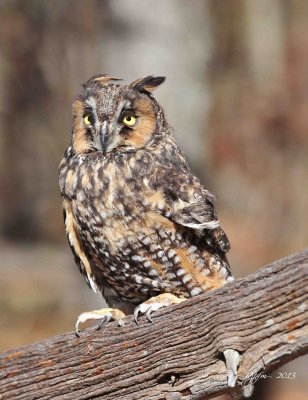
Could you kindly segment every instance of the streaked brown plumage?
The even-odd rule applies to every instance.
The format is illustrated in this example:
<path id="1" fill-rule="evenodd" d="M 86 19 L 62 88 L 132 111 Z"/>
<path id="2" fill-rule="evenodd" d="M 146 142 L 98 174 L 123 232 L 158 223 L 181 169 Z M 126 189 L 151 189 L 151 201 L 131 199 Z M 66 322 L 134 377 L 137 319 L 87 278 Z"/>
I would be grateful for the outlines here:
<path id="1" fill-rule="evenodd" d="M 224 285 L 229 280 L 233 280 L 226 257 L 229 246 L 228 239 L 219 224 L 213 203 L 214 197 L 191 172 L 167 122 L 163 111 L 150 93 L 165 80 L 160 77 L 148 77 L 135 81 L 128 86 L 112 83 L 114 79 L 99 74 L 83 85 L 83 91 L 73 104 L 74 121 L 71 145 L 66 151 L 60 166 L 60 182 L 66 231 L 77 265 L 92 289 L 103 294 L 111 307 L 125 301 L 138 305 L 154 296 L 169 293 L 181 298 L 187 298 Z M 138 308 L 143 312 L 149 308 Z"/>

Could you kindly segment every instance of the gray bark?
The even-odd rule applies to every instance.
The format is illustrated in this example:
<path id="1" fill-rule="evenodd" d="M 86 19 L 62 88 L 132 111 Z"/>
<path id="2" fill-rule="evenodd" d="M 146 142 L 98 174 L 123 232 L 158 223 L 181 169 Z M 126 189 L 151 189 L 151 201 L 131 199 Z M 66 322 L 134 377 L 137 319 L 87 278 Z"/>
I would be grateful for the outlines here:
<path id="1" fill-rule="evenodd" d="M 143 399 L 194 400 L 214 397 L 231 389 L 227 387 L 226 370 L 222 355 L 225 349 L 231 348 L 241 352 L 242 360 L 238 373 L 238 390 L 249 373 L 270 372 L 289 361 L 308 352 L 308 311 L 307 307 L 308 249 L 302 251 L 264 267 L 254 274 L 238 280 L 215 291 L 198 296 L 178 305 L 155 312 L 152 324 L 142 317 L 138 327 L 131 316 L 127 318 L 125 327 L 120 327 L 115 323 L 109 323 L 96 333 L 93 328 L 83 331 L 80 340 L 72 333 L 67 333 L 27 346 L 5 352 L 0 357 L 0 399 L 107 399 Z M 173 375 L 176 379 L 174 383 L 170 383 Z"/>

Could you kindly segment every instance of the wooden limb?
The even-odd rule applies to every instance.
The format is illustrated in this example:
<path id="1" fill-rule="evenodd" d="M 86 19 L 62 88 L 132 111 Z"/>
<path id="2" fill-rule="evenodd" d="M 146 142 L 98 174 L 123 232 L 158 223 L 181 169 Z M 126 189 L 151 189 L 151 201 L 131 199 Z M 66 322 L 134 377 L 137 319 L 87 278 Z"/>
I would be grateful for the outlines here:
<path id="1" fill-rule="evenodd" d="M 307 302 L 308 272 L 308 248 L 263 268 L 251 275 L 210 293 L 204 294 L 154 313 L 152 325 L 143 316 L 138 327 L 131 316 L 126 319 L 125 327 L 119 327 L 117 323 L 110 323 L 97 332 L 93 332 L 93 328 L 82 332 L 82 338 L 78 340 L 73 333 L 64 334 L 27 346 L 5 352 L 0 357 L 0 399 L 94 399 L 193 400 L 210 398 L 229 391 L 223 354 L 225 349 L 234 349 L 240 352 L 242 359 L 238 372 L 238 389 L 249 373 L 270 372 L 285 363 L 308 352 L 308 313 Z"/>

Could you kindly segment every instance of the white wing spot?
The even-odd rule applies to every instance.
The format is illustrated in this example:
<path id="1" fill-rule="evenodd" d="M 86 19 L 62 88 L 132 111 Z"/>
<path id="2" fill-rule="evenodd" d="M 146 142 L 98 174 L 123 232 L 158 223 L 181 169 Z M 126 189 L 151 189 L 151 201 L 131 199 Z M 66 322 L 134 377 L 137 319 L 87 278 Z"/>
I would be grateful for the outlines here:
<path id="1" fill-rule="evenodd" d="M 182 278 L 182 282 L 185 284 L 192 279 L 191 278 L 188 274 L 186 275 Z"/>
<path id="2" fill-rule="evenodd" d="M 182 269 L 178 269 L 176 272 L 176 275 L 179 276 L 181 276 L 185 274 L 186 272 L 181 268 Z"/>
<path id="3" fill-rule="evenodd" d="M 192 289 L 190 293 L 191 296 L 194 296 L 199 294 L 202 293 L 202 289 L 201 289 L 197 287 L 196 287 Z"/>

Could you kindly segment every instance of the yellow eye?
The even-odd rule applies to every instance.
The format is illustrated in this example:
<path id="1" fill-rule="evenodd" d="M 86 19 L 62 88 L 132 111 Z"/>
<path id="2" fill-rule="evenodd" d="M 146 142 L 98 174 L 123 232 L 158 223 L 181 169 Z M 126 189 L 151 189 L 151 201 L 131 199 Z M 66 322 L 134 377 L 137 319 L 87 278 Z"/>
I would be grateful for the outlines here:
<path id="1" fill-rule="evenodd" d="M 92 120 L 92 116 L 89 112 L 88 114 L 85 114 L 83 119 L 86 126 L 87 125 L 91 125 L 93 121 Z"/>
<path id="2" fill-rule="evenodd" d="M 122 121 L 125 125 L 130 126 L 134 126 L 136 124 L 137 118 L 135 116 L 131 115 L 126 115 L 123 119 Z"/>

